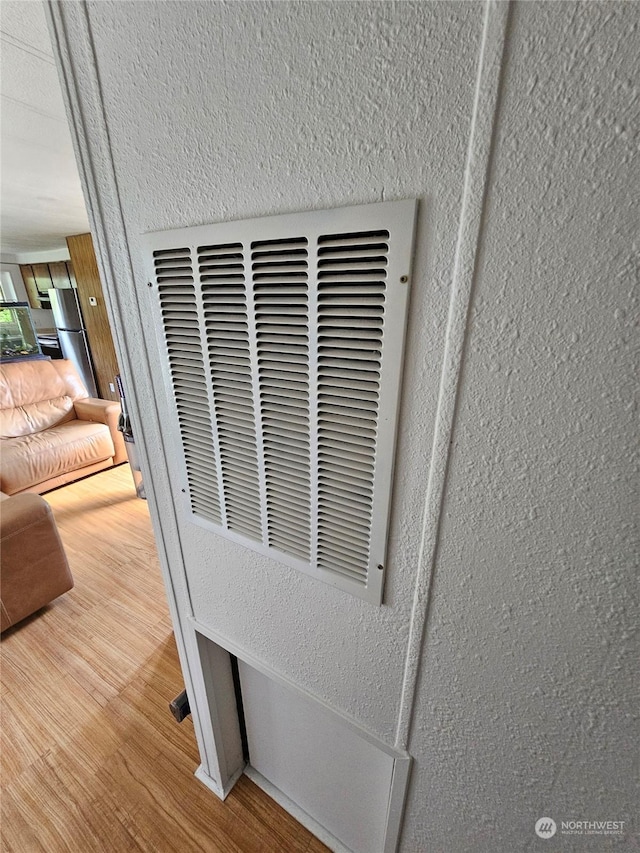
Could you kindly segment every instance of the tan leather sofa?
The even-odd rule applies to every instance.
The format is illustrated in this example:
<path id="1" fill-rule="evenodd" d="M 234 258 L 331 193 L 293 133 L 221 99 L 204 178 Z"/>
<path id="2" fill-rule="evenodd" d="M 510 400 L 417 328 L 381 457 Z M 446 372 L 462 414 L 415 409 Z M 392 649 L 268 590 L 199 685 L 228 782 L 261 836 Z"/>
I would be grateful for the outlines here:
<path id="1" fill-rule="evenodd" d="M 0 365 L 0 490 L 9 496 L 24 492 L 41 493 L 124 461 L 127 457 L 123 438 L 116 428 L 121 407 L 116 402 L 91 398 L 71 361 L 62 359 L 19 362 Z"/>
<path id="2" fill-rule="evenodd" d="M 1 574 L 0 631 L 4 631 L 72 588 L 74 583 L 50 507 L 43 498 L 35 494 L 22 494 L 10 497 L 0 493 L 0 570 Z"/>

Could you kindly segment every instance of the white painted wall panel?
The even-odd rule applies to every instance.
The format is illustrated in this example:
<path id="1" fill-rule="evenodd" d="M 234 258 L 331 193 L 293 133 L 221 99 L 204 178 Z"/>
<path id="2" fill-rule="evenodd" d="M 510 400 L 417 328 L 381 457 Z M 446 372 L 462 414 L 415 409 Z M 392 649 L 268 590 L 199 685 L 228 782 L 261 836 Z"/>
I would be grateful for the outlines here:
<path id="1" fill-rule="evenodd" d="M 401 849 L 488 853 L 532 847 L 535 818 L 625 819 L 637 799 L 629 776 L 634 710 L 630 700 L 635 507 L 629 476 L 636 466 L 630 421 L 631 316 L 638 279 L 637 211 L 632 190 L 638 183 L 637 3 L 516 3 L 502 59 L 499 36 L 491 36 L 488 60 L 502 76 L 495 139 L 492 101 L 475 88 L 484 9 L 480 4 L 427 3 L 199 4 L 150 4 L 98 2 L 87 5 L 111 149 L 105 149 L 94 87 L 82 94 L 104 227 L 109 289 L 120 309 L 119 336 L 125 342 L 147 443 L 157 527 L 174 569 L 184 555 L 188 577 L 175 570 L 172 581 L 179 607 L 188 614 L 193 603 L 215 631 L 389 741 L 411 730 L 410 749 L 416 760 Z M 422 198 L 401 413 L 386 603 L 379 611 L 353 599 L 346 609 L 338 592 L 222 540 L 212 549 L 207 534 L 173 525 L 172 458 L 163 461 L 156 408 L 161 389 L 146 381 L 144 274 L 138 236 L 146 231 L 402 197 Z M 475 156 L 464 168 L 472 124 L 485 154 L 494 140 L 485 211 Z M 92 68 L 72 6 L 65 8 L 78 75 L 86 87 Z M 481 229 L 478 251 L 468 241 L 463 207 L 462 256 L 454 254 L 466 185 Z M 433 435 L 437 409 L 455 411 L 455 363 L 462 353 L 462 381 L 455 432 Z M 419 672 L 418 704 L 400 709 L 405 669 Z M 562 838 L 563 851 L 602 850 L 602 838 Z M 459 279 L 461 265 L 469 291 L 477 270 L 465 349 L 467 306 Z M 448 446 L 453 450 L 444 503 L 433 485 L 446 480 Z M 421 647 L 421 618 L 430 596 L 426 643 Z M 121 213 L 132 256 L 122 251 Z M 490 4 L 498 20 L 504 5 Z M 117 183 L 110 183 L 112 153 Z"/>
<path id="2" fill-rule="evenodd" d="M 97 3 L 88 6 L 137 285 L 145 303 L 148 293 L 139 236 L 145 232 L 224 220 L 421 196 L 407 337 L 406 390 L 402 397 L 385 603 L 379 610 L 222 539 L 212 547 L 210 534 L 189 524 L 183 528 L 181 546 L 188 569 L 189 590 L 200 620 L 370 727 L 392 743 L 399 706 L 430 451 L 430 438 L 435 414 L 451 274 L 483 12 L 480 6 L 249 3 L 242 6 L 204 3 L 169 3 L 153 5 Z M 177 484 L 181 466 L 169 455 L 170 474 Z"/>
<path id="3" fill-rule="evenodd" d="M 638 489 L 637 427 L 630 402 L 634 394 L 633 320 L 640 286 L 638 88 L 639 8 L 624 4 L 521 3 L 513 11 L 487 210 L 464 366 L 419 697 L 410 749 L 424 769 L 415 776 L 404 839 L 406 850 L 501 851 L 552 846 L 581 853 L 632 849 L 637 826 L 637 706 L 633 697 L 638 647 L 630 626 L 637 621 Z M 627 820 L 624 837 L 562 836 L 561 820 Z M 560 829 L 551 841 L 538 840 L 532 828 L 540 816 L 554 817 Z"/>
<path id="4" fill-rule="evenodd" d="M 296 694 L 239 660 L 239 669 L 251 765 L 354 853 L 370 853 L 383 850 L 394 763 L 393 757 L 342 724 L 326 709 Z"/>

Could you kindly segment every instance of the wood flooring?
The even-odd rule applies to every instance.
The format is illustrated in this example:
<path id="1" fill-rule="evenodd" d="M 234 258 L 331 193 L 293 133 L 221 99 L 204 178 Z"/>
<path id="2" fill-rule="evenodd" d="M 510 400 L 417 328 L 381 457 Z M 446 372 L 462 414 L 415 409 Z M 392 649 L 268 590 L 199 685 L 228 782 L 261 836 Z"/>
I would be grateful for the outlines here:
<path id="1" fill-rule="evenodd" d="M 191 718 L 178 725 L 168 710 L 168 702 L 184 688 L 146 504 L 136 497 L 128 464 L 50 492 L 45 497 L 53 509 L 75 579 L 74 589 L 3 635 L 1 645 L 2 824 L 0 849 L 5 853 L 126 851 L 224 853 L 290 853 L 319 853 L 328 849 L 246 777 L 242 777 L 224 803 L 192 776 L 199 762 Z"/>

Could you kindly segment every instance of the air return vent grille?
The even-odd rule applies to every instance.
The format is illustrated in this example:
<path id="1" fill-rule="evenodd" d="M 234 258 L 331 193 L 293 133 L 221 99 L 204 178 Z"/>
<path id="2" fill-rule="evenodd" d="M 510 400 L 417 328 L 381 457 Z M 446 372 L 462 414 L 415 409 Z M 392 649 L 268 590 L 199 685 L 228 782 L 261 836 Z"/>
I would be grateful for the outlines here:
<path id="1" fill-rule="evenodd" d="M 318 489 L 318 565 L 365 583 L 369 567 L 369 542 L 371 531 L 383 335 L 384 309 L 389 247 L 389 232 L 385 230 L 320 237 L 318 243 Z"/>
<path id="2" fill-rule="evenodd" d="M 257 351 L 266 497 L 268 545 L 308 561 L 311 554 L 310 529 L 310 493 L 309 350 L 308 282 L 308 258 L 307 239 L 294 239 L 253 242 L 252 247 L 252 269 L 256 323 Z"/>
<path id="3" fill-rule="evenodd" d="M 255 419 L 252 386 L 252 362 L 243 249 L 240 243 L 221 245 L 198 247 L 198 258 L 211 385 L 214 405 L 227 527 L 257 540 L 262 539 L 261 507 Z"/>
<path id="4" fill-rule="evenodd" d="M 221 523 L 219 492 L 208 390 L 209 383 L 203 353 L 200 323 L 190 253 L 188 249 L 156 252 L 154 262 L 171 379 L 174 388 L 176 412 L 183 448 L 192 512 L 214 523 Z"/>
<path id="5" fill-rule="evenodd" d="M 372 602 L 381 602 L 392 472 L 395 427 L 416 202 L 399 202 L 192 228 L 150 235 L 145 239 L 157 292 L 154 307 L 174 416 L 173 423 L 184 460 L 185 491 L 192 520 L 253 549 Z"/>

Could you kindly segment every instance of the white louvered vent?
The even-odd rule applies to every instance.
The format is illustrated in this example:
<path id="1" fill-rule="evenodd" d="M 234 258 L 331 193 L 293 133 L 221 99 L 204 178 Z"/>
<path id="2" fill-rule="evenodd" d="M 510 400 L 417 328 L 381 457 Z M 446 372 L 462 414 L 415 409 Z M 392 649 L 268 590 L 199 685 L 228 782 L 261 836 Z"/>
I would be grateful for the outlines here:
<path id="1" fill-rule="evenodd" d="M 389 246 L 389 231 L 382 230 L 319 237 L 318 245 L 318 489 L 318 563 L 320 567 L 366 583 L 369 566 L 369 542 L 371 531 L 382 356 L 384 313 Z"/>
<path id="2" fill-rule="evenodd" d="M 221 518 L 215 449 L 212 432 L 212 423 L 208 392 L 209 381 L 206 373 L 190 250 L 185 248 L 154 253 L 154 264 L 171 379 L 174 390 L 176 410 L 183 449 L 192 511 L 196 514 L 219 525 Z"/>
<path id="3" fill-rule="evenodd" d="M 145 240 L 157 296 L 154 302 L 176 429 L 183 455 L 188 511 L 192 520 L 220 534 L 376 604 L 382 595 L 398 396 L 416 203 L 407 201 L 219 224 L 148 235 Z"/>
<path id="4" fill-rule="evenodd" d="M 260 493 L 255 420 L 252 386 L 252 368 L 244 259 L 242 244 L 211 245 L 197 248 L 207 348 L 210 366 L 210 376 L 223 487 L 226 525 L 230 530 L 245 534 L 253 539 L 260 540 L 262 535 Z"/>
<path id="5" fill-rule="evenodd" d="M 308 286 L 308 242 L 306 238 L 252 242 L 252 270 L 256 324 L 257 351 L 266 497 L 268 545 L 309 562 L 311 553 L 310 500 L 309 345 Z"/>

